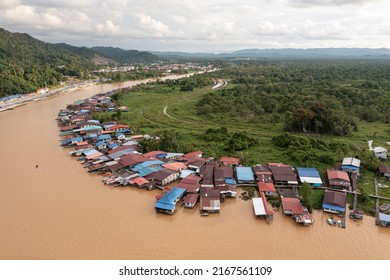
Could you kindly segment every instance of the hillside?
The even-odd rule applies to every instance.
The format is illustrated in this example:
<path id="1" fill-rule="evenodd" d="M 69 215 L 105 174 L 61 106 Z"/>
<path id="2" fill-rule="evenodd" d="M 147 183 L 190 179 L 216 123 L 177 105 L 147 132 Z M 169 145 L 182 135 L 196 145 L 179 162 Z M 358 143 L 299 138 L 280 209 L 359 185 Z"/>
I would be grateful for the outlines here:
<path id="1" fill-rule="evenodd" d="M 124 50 L 119 48 L 109 47 L 94 47 L 90 49 L 97 53 L 116 61 L 121 64 L 144 63 L 151 63 L 160 61 L 161 59 L 154 55 L 148 52 L 133 50 Z"/>
<path id="2" fill-rule="evenodd" d="M 53 44 L 48 43 L 38 40 L 27 34 L 17 33 L 13 33 L 1 28 L 0 29 L 0 97 L 21 93 L 29 93 L 34 91 L 39 88 L 53 86 L 64 80 L 66 76 L 73 76 L 82 79 L 88 78 L 88 73 L 92 70 L 96 69 L 98 65 L 118 64 L 149 63 L 160 61 L 158 57 L 147 52 L 142 52 L 134 50 L 123 50 L 118 48 L 106 47 L 96 47 L 92 48 L 71 46 L 65 43 Z"/>
<path id="3" fill-rule="evenodd" d="M 115 64 L 118 63 L 114 60 L 99 54 L 91 49 L 92 48 L 82 47 L 77 47 L 64 43 L 60 43 L 53 45 L 56 47 L 82 56 L 88 59 L 94 63 L 96 65 L 102 65 Z"/>
<path id="4" fill-rule="evenodd" d="M 89 70 L 93 69 L 94 65 L 89 58 L 70 51 L 58 48 L 53 45 L 36 39 L 27 34 L 13 33 L 0 28 L 0 97 L 18 93 L 26 93 L 31 92 L 39 88 L 54 85 L 63 80 L 65 75 L 74 76 L 81 78 L 86 78 Z"/>

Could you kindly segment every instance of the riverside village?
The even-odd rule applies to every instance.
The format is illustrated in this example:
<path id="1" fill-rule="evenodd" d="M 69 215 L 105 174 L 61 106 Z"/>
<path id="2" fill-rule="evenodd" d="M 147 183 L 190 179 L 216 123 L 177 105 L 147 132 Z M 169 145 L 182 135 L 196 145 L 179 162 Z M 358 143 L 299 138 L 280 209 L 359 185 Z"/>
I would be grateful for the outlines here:
<path id="1" fill-rule="evenodd" d="M 139 141 L 153 139 L 150 135 L 137 135 L 129 125 L 112 121 L 102 123 L 91 117 L 93 112 L 108 112 L 127 111 L 126 107 L 117 105 L 111 98 L 117 91 L 98 94 L 90 98 L 77 101 L 59 112 L 57 120 L 59 127 L 62 147 L 69 149 L 70 155 L 76 158 L 88 172 L 101 174 L 105 185 L 126 186 L 150 190 L 158 188 L 160 191 L 153 206 L 158 213 L 173 215 L 178 207 L 184 207 L 199 211 L 200 215 L 204 216 L 221 211 L 221 204 L 227 199 L 244 199 L 252 202 L 253 213 L 247 213 L 267 223 L 272 223 L 274 212 L 279 210 L 294 219 L 296 223 L 306 226 L 311 225 L 315 222 L 307 206 L 298 192 L 298 188 L 305 187 L 325 190 L 321 210 L 329 214 L 327 221 L 330 226 L 345 228 L 347 218 L 356 220 L 363 219 L 364 213 L 358 207 L 360 159 L 352 157 L 341 158 L 338 168 L 330 168 L 325 171 L 326 180 L 321 178 L 319 170 L 309 166 L 295 167 L 284 163 L 272 162 L 247 166 L 243 166 L 239 158 L 228 156 L 223 156 L 219 158 L 205 157 L 201 150 L 183 154 L 179 151 L 153 151 L 146 153 L 140 153 Z M 376 224 L 385 227 L 390 227 L 390 204 L 379 203 L 378 184 L 376 182 L 376 206 L 375 210 Z M 390 165 L 381 164 L 378 171 L 379 175 L 390 180 Z M 387 150 L 380 146 L 371 149 L 377 158 L 387 158 Z M 353 195 L 353 203 L 348 207 L 347 194 Z"/>

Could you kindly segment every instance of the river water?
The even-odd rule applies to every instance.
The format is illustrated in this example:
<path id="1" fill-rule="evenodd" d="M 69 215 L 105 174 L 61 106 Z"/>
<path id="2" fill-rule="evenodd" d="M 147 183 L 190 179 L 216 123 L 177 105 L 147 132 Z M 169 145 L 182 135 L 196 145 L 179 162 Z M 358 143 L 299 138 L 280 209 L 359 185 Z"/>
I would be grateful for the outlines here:
<path id="1" fill-rule="evenodd" d="M 153 207 L 158 190 L 148 191 L 129 187 L 119 188 L 104 186 L 100 176 L 87 173 L 80 163 L 68 155 L 69 150 L 60 147 L 56 118 L 58 111 L 74 101 L 117 88 L 135 84 L 135 81 L 122 84 L 98 85 L 65 93 L 58 96 L 32 103 L 0 114 L 0 179 L 0 259 L 139 259 L 143 260 L 156 259 L 296 259 L 304 260 L 311 259 L 390 259 L 390 229 L 374 226 L 374 218 L 368 217 L 358 222 L 347 219 L 346 229 L 331 226 L 326 223 L 327 214 L 314 212 L 315 224 L 308 227 L 299 226 L 292 219 L 277 212 L 272 222 L 268 225 L 262 220 L 256 220 L 253 215 L 251 202 L 238 199 L 226 199 L 219 214 L 201 217 L 197 209 L 185 209 L 180 207 L 174 216 L 156 214 Z"/>

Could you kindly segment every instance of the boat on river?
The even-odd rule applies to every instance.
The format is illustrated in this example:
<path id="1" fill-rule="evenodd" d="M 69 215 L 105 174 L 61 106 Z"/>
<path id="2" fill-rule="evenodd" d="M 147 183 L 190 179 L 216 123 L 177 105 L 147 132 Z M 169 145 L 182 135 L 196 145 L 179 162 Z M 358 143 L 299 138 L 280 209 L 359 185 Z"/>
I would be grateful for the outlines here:
<path id="1" fill-rule="evenodd" d="M 337 222 L 336 221 L 336 220 L 329 218 L 326 220 L 329 225 L 334 225 L 335 226 Z"/>

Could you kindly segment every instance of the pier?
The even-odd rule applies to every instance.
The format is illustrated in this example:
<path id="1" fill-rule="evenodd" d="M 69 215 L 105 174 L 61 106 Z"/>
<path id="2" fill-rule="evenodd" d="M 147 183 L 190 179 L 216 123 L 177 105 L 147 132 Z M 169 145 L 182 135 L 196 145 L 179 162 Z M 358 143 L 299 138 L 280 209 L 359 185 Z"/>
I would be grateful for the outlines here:
<path id="1" fill-rule="evenodd" d="M 377 180 L 375 177 L 375 189 L 376 199 L 375 214 L 376 212 L 375 217 L 375 224 L 378 225 L 380 224 L 379 219 L 379 203 L 378 186 Z"/>

